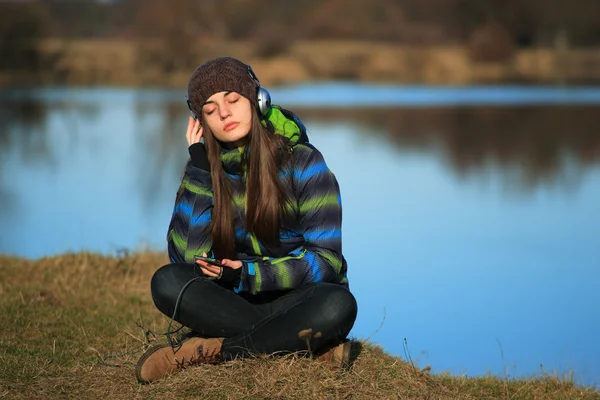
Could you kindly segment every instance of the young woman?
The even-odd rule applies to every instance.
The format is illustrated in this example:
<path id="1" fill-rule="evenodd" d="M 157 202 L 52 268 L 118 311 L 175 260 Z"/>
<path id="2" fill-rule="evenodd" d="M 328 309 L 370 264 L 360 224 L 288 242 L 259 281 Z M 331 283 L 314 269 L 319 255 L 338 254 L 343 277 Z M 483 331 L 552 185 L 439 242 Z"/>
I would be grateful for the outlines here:
<path id="1" fill-rule="evenodd" d="M 179 346 L 159 345 L 149 349 L 139 360 L 136 370 L 138 381 L 148 383 L 179 369 L 196 363 L 212 363 L 250 355 L 308 351 L 338 366 L 348 365 L 351 345 L 346 338 L 356 319 L 357 304 L 348 287 L 346 262 L 342 254 L 341 228 L 342 214 L 338 183 L 318 150 L 309 143 L 304 126 L 293 113 L 271 105 L 269 96 L 247 64 L 231 58 L 218 58 L 200 65 L 192 74 L 188 87 L 188 104 L 192 113 L 186 134 L 190 156 L 177 196 L 168 234 L 168 251 L 171 263 L 157 270 L 151 281 L 152 296 L 158 310 L 192 330 L 192 335 Z M 197 256 L 210 256 L 209 261 L 197 259 Z"/>

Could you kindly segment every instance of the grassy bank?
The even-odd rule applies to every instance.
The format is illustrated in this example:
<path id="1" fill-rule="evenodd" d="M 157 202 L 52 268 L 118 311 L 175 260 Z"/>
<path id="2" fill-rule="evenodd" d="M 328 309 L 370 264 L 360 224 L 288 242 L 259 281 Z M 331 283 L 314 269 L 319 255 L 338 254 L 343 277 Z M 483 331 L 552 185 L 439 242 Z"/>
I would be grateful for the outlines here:
<path id="1" fill-rule="evenodd" d="M 20 399 L 105 398 L 140 399 L 224 398 L 275 399 L 336 398 L 466 399 L 600 399 L 600 393 L 590 389 L 577 388 L 572 384 L 549 376 L 526 380 L 505 380 L 494 377 L 471 378 L 432 374 L 386 354 L 378 347 L 356 340 L 354 344 L 356 358 L 351 371 L 334 372 L 312 359 L 295 356 L 277 358 L 261 357 L 214 366 L 198 366 L 148 386 L 141 386 L 136 383 L 132 364 L 140 355 L 146 341 L 144 330 L 164 331 L 168 321 L 153 307 L 148 291 L 149 279 L 156 268 L 167 261 L 163 254 L 143 253 L 120 258 L 86 254 L 72 254 L 32 261 L 0 256 L 0 398 Z M 101 360 L 120 367 L 102 365 Z"/>

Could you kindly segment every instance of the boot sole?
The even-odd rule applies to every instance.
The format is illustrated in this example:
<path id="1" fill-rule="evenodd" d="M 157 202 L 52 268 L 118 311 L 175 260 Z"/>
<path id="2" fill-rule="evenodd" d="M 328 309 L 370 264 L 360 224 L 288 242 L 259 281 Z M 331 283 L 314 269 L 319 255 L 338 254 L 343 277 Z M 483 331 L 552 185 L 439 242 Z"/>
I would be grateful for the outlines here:
<path id="1" fill-rule="evenodd" d="M 146 351 L 138 361 L 136 365 L 136 377 L 139 383 L 142 384 L 149 384 L 150 382 L 151 381 L 144 380 L 141 376 L 141 370 L 142 366 L 147 359 L 154 353 L 157 351 L 170 346 L 167 344 L 160 344 L 152 347 Z"/>

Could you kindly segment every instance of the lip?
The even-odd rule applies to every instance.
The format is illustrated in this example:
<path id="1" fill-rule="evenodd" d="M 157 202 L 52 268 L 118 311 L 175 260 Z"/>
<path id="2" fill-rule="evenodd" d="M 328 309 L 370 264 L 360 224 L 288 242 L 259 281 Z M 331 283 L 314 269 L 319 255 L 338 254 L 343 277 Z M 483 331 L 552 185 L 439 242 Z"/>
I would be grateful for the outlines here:
<path id="1" fill-rule="evenodd" d="M 228 122 L 224 127 L 224 131 L 229 131 L 233 129 L 238 126 L 238 122 Z"/>

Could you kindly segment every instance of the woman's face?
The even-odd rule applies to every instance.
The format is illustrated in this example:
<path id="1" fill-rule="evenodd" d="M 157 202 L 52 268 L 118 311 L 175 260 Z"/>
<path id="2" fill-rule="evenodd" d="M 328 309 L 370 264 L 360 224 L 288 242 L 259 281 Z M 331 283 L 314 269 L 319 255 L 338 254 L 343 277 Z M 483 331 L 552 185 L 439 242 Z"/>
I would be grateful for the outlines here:
<path id="1" fill-rule="evenodd" d="M 235 146 L 237 142 L 246 137 L 250 132 L 252 120 L 252 107 L 250 101 L 246 98 L 235 92 L 218 92 L 208 98 L 202 109 L 202 117 L 203 123 L 207 125 L 217 140 Z"/>

